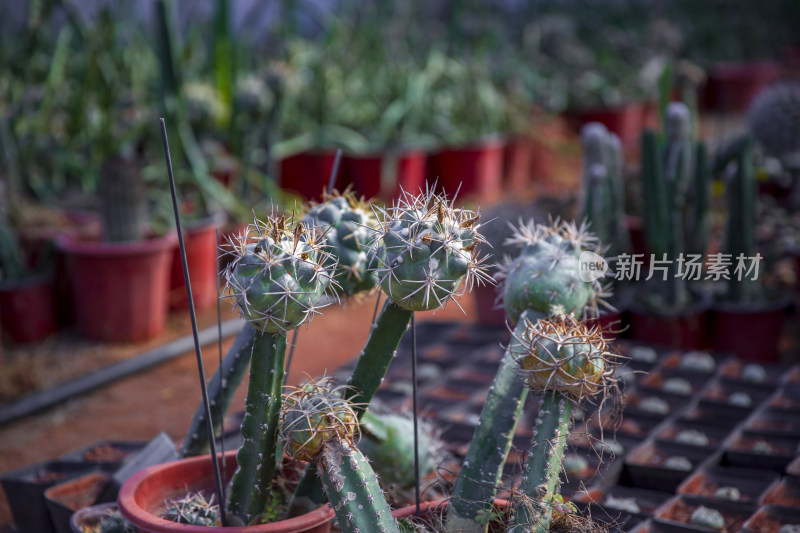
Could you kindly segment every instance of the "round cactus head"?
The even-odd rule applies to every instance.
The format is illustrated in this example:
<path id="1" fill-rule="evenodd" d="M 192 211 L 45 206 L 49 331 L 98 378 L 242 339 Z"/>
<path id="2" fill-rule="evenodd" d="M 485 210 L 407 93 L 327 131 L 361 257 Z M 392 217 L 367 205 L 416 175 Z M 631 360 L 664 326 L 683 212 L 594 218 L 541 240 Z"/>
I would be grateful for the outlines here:
<path id="1" fill-rule="evenodd" d="M 378 283 L 378 274 L 368 268 L 367 244 L 371 239 L 377 222 L 368 204 L 356 197 L 354 193 L 346 191 L 342 194 L 335 191 L 330 195 L 326 195 L 322 203 L 311 205 L 301 222 L 320 229 L 329 247 L 330 254 L 338 260 L 338 265 L 334 270 L 334 278 L 338 285 L 337 290 L 340 295 L 351 296 L 360 292 L 373 289 Z"/>
<path id="2" fill-rule="evenodd" d="M 520 254 L 505 266 L 501 275 L 504 281 L 502 294 L 506 313 L 511 321 L 516 322 L 522 313 L 530 309 L 549 315 L 560 313 L 580 315 L 587 309 L 596 311 L 597 305 L 606 294 L 599 280 L 584 281 L 580 275 L 580 259 L 584 252 L 598 253 L 597 239 L 582 226 L 578 227 L 571 223 L 557 221 L 547 225 L 537 225 L 532 221 L 520 225 L 506 242 L 522 247 Z"/>
<path id="3" fill-rule="evenodd" d="M 686 139 L 691 135 L 691 112 L 687 105 L 681 102 L 672 102 L 667 105 L 665 113 L 666 118 L 665 131 L 668 138 L 673 140 Z"/>
<path id="4" fill-rule="evenodd" d="M 295 328 L 317 313 L 323 295 L 335 284 L 332 274 L 335 263 L 316 231 L 302 224 L 295 224 L 284 216 L 274 213 L 263 221 L 256 219 L 243 235 L 233 238 L 230 243 L 233 248 L 234 259 L 225 271 L 227 283 L 226 295 L 234 300 L 242 315 L 253 327 L 266 333 L 280 333 Z"/>
<path id="5" fill-rule="evenodd" d="M 488 256 L 480 257 L 477 251 L 478 244 L 485 241 L 478 231 L 480 216 L 479 212 L 457 208 L 443 196 L 430 191 L 416 196 L 405 194 L 391 209 L 378 209 L 380 221 L 371 246 L 371 265 L 379 275 L 382 290 L 398 305 L 412 311 L 425 311 L 439 308 L 452 298 L 472 288 L 474 283 L 495 283 L 487 273 L 485 262 Z"/>
<path id="6" fill-rule="evenodd" d="M 341 397 L 343 386 L 335 387 L 331 378 L 325 377 L 320 379 L 310 381 L 286 394 L 283 399 L 281 414 L 280 435 L 284 451 L 293 458 L 305 461 L 312 461 L 322 451 L 325 444 L 333 440 L 353 445 L 360 434 L 358 419 L 351 403 Z"/>
<path id="7" fill-rule="evenodd" d="M 534 324 L 529 322 L 519 341 L 526 351 L 518 357 L 518 362 L 523 376 L 530 388 L 535 391 L 548 391 L 559 392 L 576 401 L 591 398 L 601 393 L 608 393 L 616 384 L 615 372 L 617 356 L 611 353 L 598 327 L 589 327 L 577 321 L 570 315 L 560 315 L 551 319 L 541 319 Z"/>

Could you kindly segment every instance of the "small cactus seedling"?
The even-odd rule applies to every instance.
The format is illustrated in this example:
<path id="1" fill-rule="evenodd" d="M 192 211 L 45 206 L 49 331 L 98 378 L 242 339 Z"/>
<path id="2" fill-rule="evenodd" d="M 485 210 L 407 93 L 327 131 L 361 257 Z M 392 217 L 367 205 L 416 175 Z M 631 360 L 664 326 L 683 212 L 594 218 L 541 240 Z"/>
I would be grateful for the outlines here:
<path id="1" fill-rule="evenodd" d="M 235 257 L 226 272 L 228 296 L 233 299 L 255 334 L 252 342 L 250 377 L 246 402 L 246 412 L 242 425 L 243 443 L 237 455 L 238 468 L 233 477 L 228 504 L 229 512 L 244 523 L 249 523 L 264 512 L 276 468 L 277 438 L 285 362 L 286 332 L 311 319 L 321 305 L 320 300 L 332 283 L 333 270 L 329 266 L 330 255 L 320 241 L 316 232 L 281 215 L 274 214 L 264 221 L 256 220 L 249 233 L 235 240 Z"/>
<path id="2" fill-rule="evenodd" d="M 178 500 L 172 500 L 167 503 L 166 509 L 162 515 L 162 518 L 176 523 L 211 527 L 220 525 L 219 512 L 219 506 L 214 503 L 214 496 L 207 500 L 200 492 L 193 492 Z"/>
<path id="3" fill-rule="evenodd" d="M 334 278 L 342 295 L 351 296 L 360 292 L 372 290 L 378 283 L 377 273 L 369 268 L 366 245 L 372 239 L 373 229 L 377 223 L 368 204 L 358 198 L 351 192 L 339 193 L 335 191 L 330 195 L 325 195 L 322 203 L 311 205 L 303 219 L 303 223 L 312 224 L 323 232 L 331 254 L 338 260 Z"/>
<path id="4" fill-rule="evenodd" d="M 517 323 L 510 343 L 507 348 L 482 410 L 480 420 L 454 489 L 447 521 L 447 532 L 481 533 L 486 527 L 477 518 L 489 509 L 501 477 L 506 458 L 511 446 L 513 435 L 527 395 L 528 389 L 519 377 L 516 361 L 518 354 L 527 351 L 523 340 L 530 323 L 547 316 L 565 312 L 581 315 L 588 309 L 595 308 L 604 293 L 599 281 L 582 281 L 579 276 L 579 259 L 582 252 L 596 250 L 595 237 L 574 224 L 556 222 L 548 226 L 537 226 L 532 222 L 520 225 L 508 242 L 522 247 L 521 254 L 507 265 L 503 276 L 503 298 L 508 319 Z"/>
<path id="5" fill-rule="evenodd" d="M 533 436 L 519 489 L 530 499 L 534 499 L 538 505 L 515 505 L 511 531 L 529 531 L 532 524 L 536 533 L 549 531 L 553 502 L 557 501 L 559 481 L 567 438 L 571 423 L 572 407 L 580 402 L 600 397 L 602 401 L 616 386 L 615 369 L 618 357 L 611 353 L 598 327 L 588 327 L 568 315 L 561 315 L 551 319 L 542 319 L 535 323 L 526 320 L 526 328 L 518 341 L 525 350 L 517 355 L 520 372 L 531 391 L 543 393 L 533 431 Z"/>
<path id="6" fill-rule="evenodd" d="M 375 474 L 356 445 L 356 438 L 359 433 L 357 415 L 351 404 L 342 397 L 342 387 L 335 388 L 328 377 L 305 385 L 287 394 L 283 403 L 281 439 L 285 452 L 292 457 L 314 463 L 338 520 L 340 529 L 345 533 L 372 532 L 399 533 L 399 528 L 384 497 Z"/>

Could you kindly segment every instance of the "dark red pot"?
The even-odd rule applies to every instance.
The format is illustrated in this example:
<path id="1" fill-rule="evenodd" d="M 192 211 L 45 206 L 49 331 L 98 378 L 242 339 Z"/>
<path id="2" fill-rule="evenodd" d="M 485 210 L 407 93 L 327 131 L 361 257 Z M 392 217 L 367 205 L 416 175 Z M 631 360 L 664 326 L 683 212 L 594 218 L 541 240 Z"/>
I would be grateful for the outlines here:
<path id="1" fill-rule="evenodd" d="M 396 199 L 400 197 L 401 189 L 408 192 L 417 193 L 420 189 L 424 189 L 425 181 L 426 156 L 424 152 L 416 150 L 411 150 L 396 154 L 376 154 L 363 156 L 349 155 L 344 156 L 342 160 L 341 177 L 337 185 L 340 190 L 351 184 L 356 192 L 366 198 Z M 393 169 L 386 167 L 393 164 Z"/>
<path id="2" fill-rule="evenodd" d="M 474 296 L 476 303 L 477 322 L 480 324 L 493 325 L 504 325 L 506 321 L 506 315 L 503 306 L 497 302 L 498 293 L 496 287 L 488 284 L 484 284 L 479 286 L 475 286 L 472 292 Z"/>
<path id="3" fill-rule="evenodd" d="M 706 348 L 707 342 L 707 323 L 709 302 L 702 302 L 693 305 L 677 315 L 664 315 L 656 314 L 635 305 L 631 307 L 629 314 L 632 338 L 645 343 L 687 350 Z"/>
<path id="4" fill-rule="evenodd" d="M 177 241 L 177 235 L 173 233 L 166 236 L 131 243 L 117 244 L 78 240 L 68 235 L 61 236 L 57 241 L 59 248 L 66 254 L 79 328 L 85 336 L 98 340 L 112 342 L 128 342 L 148 340 L 159 335 L 164 329 L 168 306 L 169 279 L 172 257 Z"/>
<path id="5" fill-rule="evenodd" d="M 645 234 L 644 221 L 641 216 L 625 215 L 624 221 L 630 237 L 631 245 L 633 254 L 639 254 L 643 256 L 642 259 L 644 267 L 645 266 L 649 265 L 649 254 Z"/>
<path id="6" fill-rule="evenodd" d="M 790 299 L 785 298 L 778 301 L 765 304 L 750 304 L 718 303 L 713 306 L 711 317 L 711 344 L 716 350 L 733 353 L 738 357 L 744 359 L 774 362 L 778 361 L 778 343 L 783 327 L 784 317 L 792 303 Z"/>
<path id="7" fill-rule="evenodd" d="M 532 174 L 531 169 L 535 148 L 533 141 L 528 136 L 520 136 L 510 139 L 506 145 L 504 152 L 504 179 L 508 189 L 512 191 L 519 191 L 524 190 L 529 183 Z"/>
<path id="8" fill-rule="evenodd" d="M 4 333 L 15 343 L 29 343 L 41 341 L 56 332 L 57 326 L 53 279 L 51 274 L 30 277 L 20 280 L 7 280 L 0 284 L 0 313 L 2 317 Z"/>
<path id="9" fill-rule="evenodd" d="M 502 189 L 503 155 L 504 141 L 495 139 L 468 146 L 446 148 L 436 153 L 430 157 L 427 171 L 427 180 L 430 184 L 437 183 L 437 190 L 445 192 L 449 195 L 454 195 L 458 191 L 459 197 L 478 195 L 484 203 L 498 199 Z"/>
<path id="10" fill-rule="evenodd" d="M 280 161 L 280 179 L 281 187 L 288 191 L 294 192 L 308 200 L 320 201 L 328 183 L 335 159 L 335 152 L 325 151 L 306 151 L 285 158 Z"/>
<path id="11" fill-rule="evenodd" d="M 710 70 L 701 100 L 706 108 L 721 111 L 730 112 L 746 110 L 755 95 L 763 88 L 778 80 L 780 73 L 780 69 L 777 63 L 765 61 L 766 62 L 738 63 L 721 63 Z"/>
<path id="12" fill-rule="evenodd" d="M 184 241 L 195 309 L 200 312 L 210 309 L 214 306 L 217 296 L 217 261 L 216 230 L 220 223 L 214 218 L 210 218 L 185 225 L 184 231 Z M 188 309 L 188 302 L 182 264 L 179 247 L 175 247 L 173 254 L 170 281 L 170 291 L 169 302 L 171 310 Z"/>
<path id="13" fill-rule="evenodd" d="M 273 523 L 239 527 L 213 528 L 180 524 L 163 519 L 155 514 L 164 507 L 164 501 L 185 496 L 188 491 L 206 491 L 213 494 L 214 486 L 212 466 L 209 456 L 199 456 L 148 467 L 128 479 L 121 488 L 117 499 L 121 514 L 145 533 L 207 533 L 211 531 L 218 531 L 226 533 L 328 533 L 334 513 L 327 503 L 314 511 L 297 517 Z M 231 477 L 236 468 L 236 451 L 231 451 L 225 454 L 225 471 Z"/>
<path id="14" fill-rule="evenodd" d="M 598 122 L 604 125 L 611 132 L 618 136 L 623 146 L 628 147 L 638 146 L 644 122 L 645 107 L 643 103 L 637 102 L 630 102 L 616 108 L 599 108 L 569 111 L 565 114 L 567 119 L 577 129 L 590 122 Z"/>

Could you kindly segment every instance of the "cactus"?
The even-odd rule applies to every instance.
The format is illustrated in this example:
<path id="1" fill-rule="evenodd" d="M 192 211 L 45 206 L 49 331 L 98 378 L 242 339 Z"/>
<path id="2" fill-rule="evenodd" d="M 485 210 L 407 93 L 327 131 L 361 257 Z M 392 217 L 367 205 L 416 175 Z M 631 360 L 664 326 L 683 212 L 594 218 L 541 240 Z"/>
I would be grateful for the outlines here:
<path id="1" fill-rule="evenodd" d="M 329 377 L 300 387 L 286 395 L 282 412 L 281 441 L 287 454 L 294 458 L 314 463 L 337 517 L 340 529 L 345 533 L 372 532 L 399 533 L 399 529 L 384 498 L 375 474 L 355 443 L 359 428 L 356 413 L 349 402 L 342 398 L 342 387 L 334 388 Z"/>
<path id="2" fill-rule="evenodd" d="M 331 195 L 325 195 L 322 203 L 311 206 L 304 217 L 302 222 L 314 224 L 322 231 L 329 246 L 331 254 L 339 260 L 334 278 L 341 289 L 341 295 L 350 296 L 360 292 L 373 289 L 378 284 L 378 274 L 368 268 L 369 263 L 365 244 L 371 239 L 374 226 L 376 222 L 368 205 L 362 200 L 358 200 L 354 194 L 348 191 L 341 195 L 335 190 Z"/>
<path id="3" fill-rule="evenodd" d="M 751 104 L 747 114 L 748 127 L 758 142 L 768 154 L 781 158 L 798 154 L 800 150 L 800 83 L 796 82 L 780 82 L 763 90 L 758 94 Z"/>
<path id="4" fill-rule="evenodd" d="M 520 372 L 530 390 L 543 393 L 519 490 L 527 496 L 516 503 L 509 531 L 530 531 L 532 524 L 536 533 L 548 531 L 553 513 L 553 502 L 557 500 L 559 481 L 567 436 L 570 428 L 573 405 L 599 396 L 603 399 L 616 386 L 615 369 L 617 356 L 610 353 L 598 327 L 590 327 L 578 322 L 570 315 L 563 314 L 551 319 L 542 319 L 535 323 L 525 320 L 524 332 L 516 345 L 524 346 L 524 352 L 516 354 Z M 533 500 L 537 505 L 521 504 Z"/>
<path id="5" fill-rule="evenodd" d="M 122 157 L 111 157 L 103 166 L 98 187 L 98 194 L 101 200 L 101 213 L 103 240 L 110 243 L 139 241 L 143 236 L 146 222 L 146 191 L 143 179 L 135 163 Z"/>
<path id="6" fill-rule="evenodd" d="M 708 210 L 710 198 L 711 173 L 704 143 L 694 141 L 692 137 L 692 120 L 690 110 L 685 104 L 674 102 L 667 106 L 664 133 L 661 139 L 653 131 L 645 131 L 642 137 L 642 182 L 644 197 L 645 234 L 649 251 L 657 260 L 668 259 L 667 272 L 657 305 L 667 312 L 678 310 L 689 302 L 689 296 L 683 279 L 677 276 L 678 258 L 680 253 L 705 254 L 707 248 L 709 232 Z"/>
<path id="7" fill-rule="evenodd" d="M 220 525 L 219 512 L 219 506 L 214 503 L 214 495 L 207 501 L 200 492 L 193 492 L 188 494 L 183 498 L 167 502 L 166 509 L 162 515 L 162 518 L 176 523 L 211 527 Z"/>
<path id="8" fill-rule="evenodd" d="M 233 477 L 228 504 L 229 512 L 245 523 L 249 523 L 264 511 L 274 475 L 276 463 L 278 419 L 280 412 L 285 360 L 286 332 L 311 319 L 320 306 L 320 300 L 332 283 L 332 272 L 328 267 L 330 255 L 319 242 L 316 232 L 301 224 L 295 225 L 284 217 L 273 213 L 266 221 L 255 220 L 248 233 L 238 239 L 235 258 L 226 271 L 228 297 L 234 299 L 242 315 L 257 332 L 253 341 L 249 384 L 242 430 L 244 441 L 237 455 L 238 468 Z"/>
<path id="9" fill-rule="evenodd" d="M 99 524 L 93 527 L 91 526 L 83 526 L 84 533 L 137 533 L 138 529 L 121 515 L 117 509 L 111 511 L 100 520 Z"/>
<path id="10" fill-rule="evenodd" d="M 621 144 L 617 136 L 609 132 L 602 124 L 594 122 L 584 125 L 581 131 L 581 141 L 583 149 L 583 211 L 585 220 L 591 224 L 592 231 L 607 248 L 608 255 L 613 257 L 631 248 L 624 222 L 624 185 L 622 172 L 624 163 Z"/>
<path id="11" fill-rule="evenodd" d="M 584 282 L 578 276 L 578 258 L 583 251 L 594 251 L 596 239 L 583 228 L 573 224 L 556 222 L 549 226 L 536 226 L 532 221 L 521 225 L 507 242 L 522 247 L 521 254 L 506 266 L 504 274 L 503 295 L 507 316 L 517 324 L 490 390 L 463 466 L 454 488 L 447 523 L 447 532 L 481 532 L 486 529 L 479 518 L 491 505 L 512 440 L 516 424 L 524 404 L 528 390 L 519 378 L 515 363 L 516 355 L 524 350 L 523 339 L 529 323 L 546 316 L 566 312 L 581 314 L 588 307 L 596 307 L 604 292 L 599 282 Z"/>

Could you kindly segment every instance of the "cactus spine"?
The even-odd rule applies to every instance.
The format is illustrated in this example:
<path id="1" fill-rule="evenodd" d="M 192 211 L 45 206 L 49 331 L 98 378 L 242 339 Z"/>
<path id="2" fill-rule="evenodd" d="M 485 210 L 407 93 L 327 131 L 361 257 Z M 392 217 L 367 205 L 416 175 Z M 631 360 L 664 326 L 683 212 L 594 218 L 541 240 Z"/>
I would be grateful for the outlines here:
<path id="1" fill-rule="evenodd" d="M 516 499 L 513 510 L 514 514 L 509 531 L 530 531 L 532 525 L 537 533 L 547 533 L 553 513 L 553 502 L 557 495 L 565 445 L 571 422 L 572 405 L 595 396 L 608 393 L 615 383 L 614 371 L 615 361 L 597 327 L 589 328 L 578 322 L 570 315 L 560 315 L 550 319 L 543 319 L 534 324 L 528 320 L 518 343 L 524 347 L 524 353 L 517 354 L 520 371 L 528 387 L 533 391 L 544 393 L 533 431 L 533 436 L 520 487 L 525 496 Z"/>
<path id="2" fill-rule="evenodd" d="M 238 467 L 231 484 L 228 509 L 244 523 L 249 523 L 263 513 L 275 472 L 278 430 L 285 360 L 286 332 L 313 317 L 321 298 L 332 282 L 332 272 L 326 267 L 331 257 L 317 240 L 316 233 L 301 225 L 294 225 L 283 216 L 274 214 L 263 222 L 256 220 L 249 233 L 239 240 L 236 257 L 226 272 L 229 296 L 234 299 L 242 315 L 257 332 L 252 345 L 250 376 L 242 434 L 244 441 L 237 455 Z"/>
<path id="3" fill-rule="evenodd" d="M 384 498 L 375 474 L 362 454 L 355 445 L 355 437 L 359 430 L 357 416 L 350 403 L 341 397 L 341 388 L 333 388 L 328 377 L 295 390 L 287 395 L 284 402 L 281 437 L 284 449 L 291 457 L 314 462 L 326 493 L 336 514 L 341 530 L 345 533 L 372 532 L 399 533 L 399 529 Z"/>
<path id="4" fill-rule="evenodd" d="M 567 312 L 580 314 L 588 307 L 595 307 L 597 300 L 604 294 L 598 282 L 583 282 L 578 276 L 578 259 L 582 251 L 594 250 L 595 238 L 583 229 L 567 223 L 556 223 L 551 226 L 537 226 L 532 222 L 520 226 L 507 242 L 523 247 L 521 254 L 507 266 L 504 275 L 503 295 L 507 316 L 517 324 L 481 413 L 480 420 L 454 489 L 447 521 L 447 532 L 484 532 L 487 526 L 478 519 L 480 512 L 490 508 L 512 440 L 517 421 L 529 390 L 520 379 L 516 361 L 524 349 L 523 339 L 529 323 L 544 317 Z"/>
<path id="5" fill-rule="evenodd" d="M 642 183 L 643 187 L 645 228 L 649 251 L 654 255 L 656 260 L 668 259 L 666 279 L 662 286 L 661 303 L 667 311 L 674 311 L 688 303 L 689 297 L 684 280 L 677 276 L 678 258 L 680 253 L 704 254 L 707 247 L 709 228 L 708 209 L 710 193 L 711 174 L 704 143 L 693 141 L 691 112 L 684 103 L 674 102 L 667 105 L 664 136 L 662 140 L 652 131 L 645 131 L 642 138 Z"/>
<path id="6" fill-rule="evenodd" d="M 608 255 L 614 257 L 630 248 L 624 222 L 624 208 L 623 157 L 621 144 L 618 137 L 609 132 L 601 123 L 588 123 L 581 129 L 581 139 L 583 150 L 583 211 L 585 220 L 591 224 L 592 231 L 604 245 L 608 246 Z"/>

